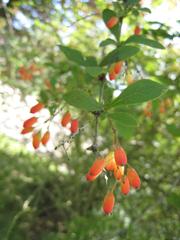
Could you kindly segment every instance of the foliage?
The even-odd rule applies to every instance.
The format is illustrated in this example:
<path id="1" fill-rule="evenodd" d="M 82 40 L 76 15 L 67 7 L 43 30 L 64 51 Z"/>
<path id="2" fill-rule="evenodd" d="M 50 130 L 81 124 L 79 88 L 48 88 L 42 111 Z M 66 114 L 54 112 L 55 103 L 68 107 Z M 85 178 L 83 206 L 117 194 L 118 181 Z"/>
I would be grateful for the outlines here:
<path id="1" fill-rule="evenodd" d="M 138 1 L 118 1 L 113 4 L 107 4 L 103 1 L 63 1 L 59 3 L 55 1 L 44 1 L 42 5 L 37 1 L 11 1 L 7 4 L 2 5 L 0 13 L 1 43 L 1 81 L 21 90 L 22 98 L 29 94 L 34 94 L 38 100 L 43 102 L 53 116 L 57 109 L 69 110 L 78 117 L 83 131 L 75 136 L 67 157 L 65 152 L 58 148 L 61 157 L 57 158 L 54 154 L 42 153 L 31 154 L 25 151 L 23 147 L 1 135 L 0 152 L 1 203 L 0 230 L 0 237 L 7 240 L 36 239 L 44 240 L 89 239 L 145 239 L 155 240 L 178 239 L 180 234 L 178 226 L 179 218 L 178 214 L 180 195 L 178 188 L 179 180 L 179 165 L 178 160 L 180 147 L 178 118 L 179 114 L 179 69 L 176 60 L 178 51 L 171 45 L 165 44 L 178 35 L 165 24 L 157 22 L 147 22 L 143 20 L 142 14 L 149 14 L 154 9 L 143 8 Z M 87 183 L 84 177 L 95 158 L 94 152 L 88 151 L 97 148 L 103 154 L 112 151 L 117 139 L 127 151 L 129 163 L 136 167 L 141 177 L 142 186 L 138 193 L 132 191 L 128 197 L 119 194 L 120 189 L 116 187 L 115 194 L 117 203 L 113 215 L 106 217 L 101 214 L 101 203 L 109 187 L 113 185 L 112 174 L 108 172 L 91 184 Z M 113 64 L 118 61 L 123 61 L 123 69 L 113 83 L 107 78 Z M 117 16 L 119 20 L 118 25 L 111 29 L 106 28 L 106 22 L 113 16 Z M 133 35 L 134 28 L 140 21 L 142 25 L 142 35 Z M 27 17 L 29 27 L 23 25 L 22 20 L 18 20 L 18 11 Z M 121 26 L 124 23 L 129 25 L 125 34 L 121 35 Z M 98 132 L 94 132 L 98 124 Z M 153 25 L 159 26 L 156 30 Z"/>

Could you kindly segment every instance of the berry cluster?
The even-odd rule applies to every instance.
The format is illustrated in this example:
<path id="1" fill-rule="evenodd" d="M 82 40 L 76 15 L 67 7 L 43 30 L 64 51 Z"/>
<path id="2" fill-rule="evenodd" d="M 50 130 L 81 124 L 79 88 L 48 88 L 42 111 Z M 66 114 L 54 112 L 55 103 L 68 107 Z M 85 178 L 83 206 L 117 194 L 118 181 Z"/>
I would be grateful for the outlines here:
<path id="1" fill-rule="evenodd" d="M 110 214 L 113 210 L 114 205 L 115 201 L 114 193 L 113 192 L 117 183 L 120 184 L 120 189 L 122 194 L 126 195 L 128 194 L 130 190 L 130 186 L 135 189 L 140 188 L 141 182 L 139 177 L 135 169 L 130 166 L 127 162 L 127 156 L 125 151 L 122 147 L 118 147 L 113 151 L 115 152 L 110 152 L 107 156 L 103 157 L 100 157 L 96 159 L 90 168 L 86 176 L 87 181 L 93 181 L 104 171 L 114 172 L 113 173 L 115 179 L 115 183 L 113 187 L 106 195 L 103 202 L 103 210 L 105 214 Z"/>
<path id="2" fill-rule="evenodd" d="M 34 74 L 36 74 L 41 72 L 41 69 L 37 67 L 35 63 L 33 63 L 28 67 L 22 66 L 18 69 L 18 73 L 20 77 L 21 80 L 28 81 L 32 81 Z"/>
<path id="3" fill-rule="evenodd" d="M 172 105 L 172 100 L 169 98 L 165 98 L 167 99 L 162 100 L 159 105 L 159 113 L 161 114 L 165 113 L 168 108 Z M 152 116 L 152 111 L 153 105 L 152 107 L 152 102 L 148 102 L 145 107 L 143 111 L 145 116 L 151 118 Z"/>
<path id="4" fill-rule="evenodd" d="M 111 65 L 109 73 L 109 78 L 111 81 L 116 79 L 117 75 L 120 74 L 120 73 L 122 69 L 123 63 L 124 62 L 120 61 L 116 63 Z"/>
<path id="5" fill-rule="evenodd" d="M 32 132 L 32 144 L 34 148 L 34 149 L 38 149 L 41 143 L 42 143 L 45 147 L 48 142 L 50 138 L 49 125 L 48 127 L 42 136 L 42 133 L 41 135 L 42 129 L 40 131 L 37 127 L 36 129 L 36 124 L 38 123 L 38 119 L 40 119 L 36 116 L 34 116 L 24 121 L 23 125 L 23 129 L 21 132 L 22 135 L 27 134 Z M 79 123 L 77 119 L 72 119 L 71 114 L 68 112 L 66 112 L 63 116 L 60 122 L 63 127 L 67 127 L 69 122 L 70 124 L 70 130 L 72 135 L 77 133 L 79 129 Z M 37 104 L 32 107 L 31 106 L 30 113 L 35 114 L 39 112 L 44 108 L 44 104 L 42 103 L 37 103 Z M 46 120 L 45 123 L 46 123 L 54 118 L 53 117 L 51 118 Z"/>

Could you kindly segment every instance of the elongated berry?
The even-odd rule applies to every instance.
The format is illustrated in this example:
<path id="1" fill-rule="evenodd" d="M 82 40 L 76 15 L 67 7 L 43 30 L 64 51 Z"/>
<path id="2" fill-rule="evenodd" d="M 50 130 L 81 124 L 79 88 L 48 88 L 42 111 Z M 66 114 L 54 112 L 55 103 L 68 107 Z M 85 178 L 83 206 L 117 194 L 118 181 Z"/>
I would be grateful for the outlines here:
<path id="1" fill-rule="evenodd" d="M 39 147 L 41 140 L 41 136 L 40 132 L 33 134 L 32 138 L 32 142 L 34 149 L 40 148 Z"/>
<path id="2" fill-rule="evenodd" d="M 115 74 L 119 74 L 120 73 L 122 68 L 123 62 L 120 61 L 120 62 L 115 63 L 114 68 L 114 70 Z"/>
<path id="3" fill-rule="evenodd" d="M 134 34 L 136 35 L 140 35 L 141 33 L 141 28 L 138 26 L 136 26 L 134 30 Z"/>
<path id="4" fill-rule="evenodd" d="M 125 195 L 127 195 L 128 194 L 130 190 L 130 186 L 128 177 L 126 175 L 122 181 L 121 186 L 121 192 Z"/>
<path id="5" fill-rule="evenodd" d="M 93 181 L 100 175 L 94 175 L 96 176 L 89 174 L 91 173 L 87 173 L 86 176 L 86 180 L 89 181 Z"/>
<path id="6" fill-rule="evenodd" d="M 116 180 L 120 180 L 122 177 L 124 173 L 124 171 L 123 167 L 117 166 L 116 167 L 114 170 L 114 176 Z"/>
<path id="7" fill-rule="evenodd" d="M 115 149 L 114 153 L 114 157 L 117 165 L 123 165 L 127 164 L 127 157 L 125 152 L 123 148 L 121 147 L 119 147 Z"/>
<path id="8" fill-rule="evenodd" d="M 30 118 L 25 121 L 24 120 L 23 127 L 26 128 L 32 127 L 32 125 L 36 123 L 38 119 L 39 118 L 33 117 Z"/>
<path id="9" fill-rule="evenodd" d="M 117 26 L 118 21 L 119 21 L 117 17 L 115 16 L 111 17 L 106 23 L 106 26 L 110 29 L 114 27 L 116 24 Z"/>
<path id="10" fill-rule="evenodd" d="M 108 192 L 104 199 L 103 204 L 103 210 L 105 214 L 109 214 L 112 213 L 114 206 L 115 202 L 115 198 L 113 192 Z"/>
<path id="11" fill-rule="evenodd" d="M 21 132 L 21 134 L 25 134 L 29 133 L 33 131 L 33 127 L 28 127 L 30 128 L 24 128 Z"/>
<path id="12" fill-rule="evenodd" d="M 38 112 L 42 109 L 44 108 L 44 104 L 40 103 L 37 103 L 37 104 L 32 107 L 31 106 L 30 113 L 34 113 Z"/>
<path id="13" fill-rule="evenodd" d="M 95 160 L 89 171 L 89 174 L 94 176 L 98 175 L 102 172 L 104 167 L 105 167 L 105 159 L 101 158 L 99 158 Z"/>
<path id="14" fill-rule="evenodd" d="M 134 188 L 140 188 L 141 182 L 139 176 L 136 171 L 136 170 L 132 168 L 128 168 L 127 171 L 127 176 L 129 180 L 130 185 Z"/>
<path id="15" fill-rule="evenodd" d="M 42 138 L 41 141 L 42 144 L 45 145 L 46 145 L 50 138 L 50 132 L 48 131 L 46 132 L 45 133 Z"/>
<path id="16" fill-rule="evenodd" d="M 66 112 L 63 116 L 61 121 L 61 125 L 64 127 L 66 127 L 66 125 L 70 122 L 71 118 L 71 116 L 70 112 Z"/>
<path id="17" fill-rule="evenodd" d="M 105 169 L 108 171 L 112 171 L 116 168 L 116 164 L 114 158 L 114 153 L 112 152 L 108 154 L 105 158 L 106 166 L 105 164 Z"/>
<path id="18" fill-rule="evenodd" d="M 71 125 L 70 129 L 72 134 L 74 134 L 78 132 L 79 127 L 79 123 L 77 119 L 73 119 L 71 123 Z"/>
<path id="19" fill-rule="evenodd" d="M 111 80 L 111 81 L 116 79 L 116 74 L 114 72 L 110 72 L 109 75 L 109 80 Z"/>

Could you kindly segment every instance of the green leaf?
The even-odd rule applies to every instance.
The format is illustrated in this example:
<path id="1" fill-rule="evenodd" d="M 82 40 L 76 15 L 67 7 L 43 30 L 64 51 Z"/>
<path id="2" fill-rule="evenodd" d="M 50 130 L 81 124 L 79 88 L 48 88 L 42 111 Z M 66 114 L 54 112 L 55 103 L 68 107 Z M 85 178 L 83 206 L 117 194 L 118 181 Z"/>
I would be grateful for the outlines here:
<path id="1" fill-rule="evenodd" d="M 113 119 L 113 121 L 112 119 L 113 124 L 118 132 L 118 135 L 121 137 L 125 137 L 123 138 L 128 139 L 133 136 L 135 129 L 134 127 L 129 126 L 125 126 L 119 121 Z"/>
<path id="2" fill-rule="evenodd" d="M 100 67 L 86 67 L 86 72 L 90 75 L 94 77 L 96 77 L 102 73 L 103 71 L 104 70 Z"/>
<path id="3" fill-rule="evenodd" d="M 73 90 L 65 94 L 64 95 L 63 97 L 66 102 L 71 105 L 80 109 L 88 111 L 97 111 L 101 109 L 102 107 L 98 102 L 86 93 L 80 90 Z"/>
<path id="4" fill-rule="evenodd" d="M 141 44 L 154 48 L 160 49 L 164 49 L 164 46 L 157 41 L 151 39 L 145 38 L 147 37 L 134 35 L 132 36 L 131 36 L 127 39 L 125 43 L 137 43 Z"/>
<path id="5" fill-rule="evenodd" d="M 97 62 L 96 58 L 92 56 L 87 56 L 89 57 L 86 57 L 83 65 L 86 66 L 97 66 L 98 65 Z"/>
<path id="6" fill-rule="evenodd" d="M 167 196 L 167 200 L 169 204 L 177 208 L 178 209 L 180 209 L 180 203 L 179 205 L 180 201 L 180 193 L 171 193 Z"/>
<path id="7" fill-rule="evenodd" d="M 102 47 L 109 45 L 116 45 L 116 41 L 112 40 L 114 39 L 108 38 L 107 39 L 102 41 L 99 46 Z"/>
<path id="8" fill-rule="evenodd" d="M 130 46 L 124 46 L 120 47 L 114 50 L 104 57 L 104 58 L 101 63 L 102 66 L 106 65 L 111 64 L 120 60 L 125 60 L 131 57 L 139 52 L 139 48 L 138 47 Z"/>
<path id="9" fill-rule="evenodd" d="M 112 17 L 115 16 L 117 17 L 115 12 L 109 9 L 106 9 L 104 10 L 102 16 L 103 14 L 103 19 L 106 26 L 107 21 Z M 113 28 L 109 29 L 111 33 L 115 36 L 117 40 L 119 40 L 120 32 L 120 25 L 118 22 Z"/>
<path id="10" fill-rule="evenodd" d="M 145 79 L 146 80 L 140 80 L 130 85 L 115 99 L 106 107 L 110 108 L 114 107 L 120 104 L 130 105 L 131 104 L 136 104 L 144 102 L 155 99 L 162 95 L 167 90 L 165 86 L 161 84 L 154 81 Z"/>
<path id="11" fill-rule="evenodd" d="M 168 126 L 167 124 L 167 129 L 169 132 L 170 133 L 174 136 L 179 137 L 180 137 L 180 127 L 178 127 L 174 124 L 169 124 Z"/>
<path id="12" fill-rule="evenodd" d="M 121 125 L 125 127 L 135 127 L 137 124 L 136 120 L 128 113 L 124 112 L 112 112 L 114 113 L 109 113 L 108 116 L 113 120 L 117 122 Z"/>
<path id="13" fill-rule="evenodd" d="M 65 55 L 68 59 L 79 64 L 84 65 L 84 58 L 81 52 L 75 49 L 60 45 L 60 48 L 61 50 Z"/>

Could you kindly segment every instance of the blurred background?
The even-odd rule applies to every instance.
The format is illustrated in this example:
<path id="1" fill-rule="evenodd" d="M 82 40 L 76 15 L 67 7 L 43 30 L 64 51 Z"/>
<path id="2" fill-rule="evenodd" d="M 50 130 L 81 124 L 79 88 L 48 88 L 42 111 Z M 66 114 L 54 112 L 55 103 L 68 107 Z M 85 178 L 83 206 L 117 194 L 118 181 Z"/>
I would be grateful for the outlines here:
<path id="1" fill-rule="evenodd" d="M 109 99 L 118 91 L 119 85 L 123 87 L 143 77 L 148 77 L 163 83 L 167 85 L 169 91 L 161 98 L 151 103 L 141 105 L 133 110 L 138 122 L 138 128 L 121 129 L 120 137 L 128 155 L 129 161 L 136 168 L 140 175 L 142 183 L 141 190 L 133 191 L 127 196 L 121 196 L 118 187 L 116 191 L 116 204 L 113 214 L 109 216 L 104 216 L 101 207 L 104 196 L 107 191 L 106 179 L 102 176 L 92 183 L 86 182 L 85 175 L 94 160 L 94 155 L 86 150 L 92 143 L 92 130 L 94 123 L 91 115 L 66 106 L 64 108 L 71 111 L 74 117 L 79 117 L 81 126 L 88 125 L 84 129 L 83 133 L 78 135 L 71 144 L 66 146 L 69 150 L 65 151 L 60 147 L 56 151 L 54 147 L 69 136 L 68 130 L 62 128 L 59 123 L 61 113 L 55 117 L 50 126 L 52 137 L 47 146 L 35 151 L 32 146 L 30 136 L 24 136 L 20 134 L 24 120 L 30 117 L 29 109 L 39 100 L 47 103 L 48 107 L 39 114 L 43 118 L 48 117 L 53 109 L 64 104 L 61 100 L 62 93 L 76 86 L 91 92 L 98 92 L 98 87 L 94 80 L 84 72 L 82 68 L 68 60 L 60 50 L 58 44 L 64 44 L 82 51 L 86 56 L 94 55 L 99 58 L 112 48 L 100 48 L 99 43 L 110 35 L 101 19 L 101 12 L 107 6 L 111 7 L 112 1 L 94 0 L 81 1 L 65 0 L 60 1 L 54 0 L 1 0 L 0 5 L 0 240 L 83 240 L 87 239 L 96 240 L 180 240 L 180 178 L 179 174 L 180 170 L 180 83 L 179 56 L 180 51 L 178 14 L 180 6 L 178 1 L 144 0 L 141 5 L 151 9 L 151 14 L 145 12 L 139 15 L 135 13 L 124 21 L 122 40 L 133 34 L 135 26 L 139 25 L 142 29 L 142 33 L 163 43 L 166 49 L 162 51 L 144 47 L 142 51 L 128 63 L 128 78 L 124 80 L 120 77 L 115 84 L 107 83 L 109 87 L 105 87 L 105 98 Z M 106 153 L 112 149 L 112 133 L 106 121 L 102 120 L 100 125 L 98 141 L 101 149 Z"/>

